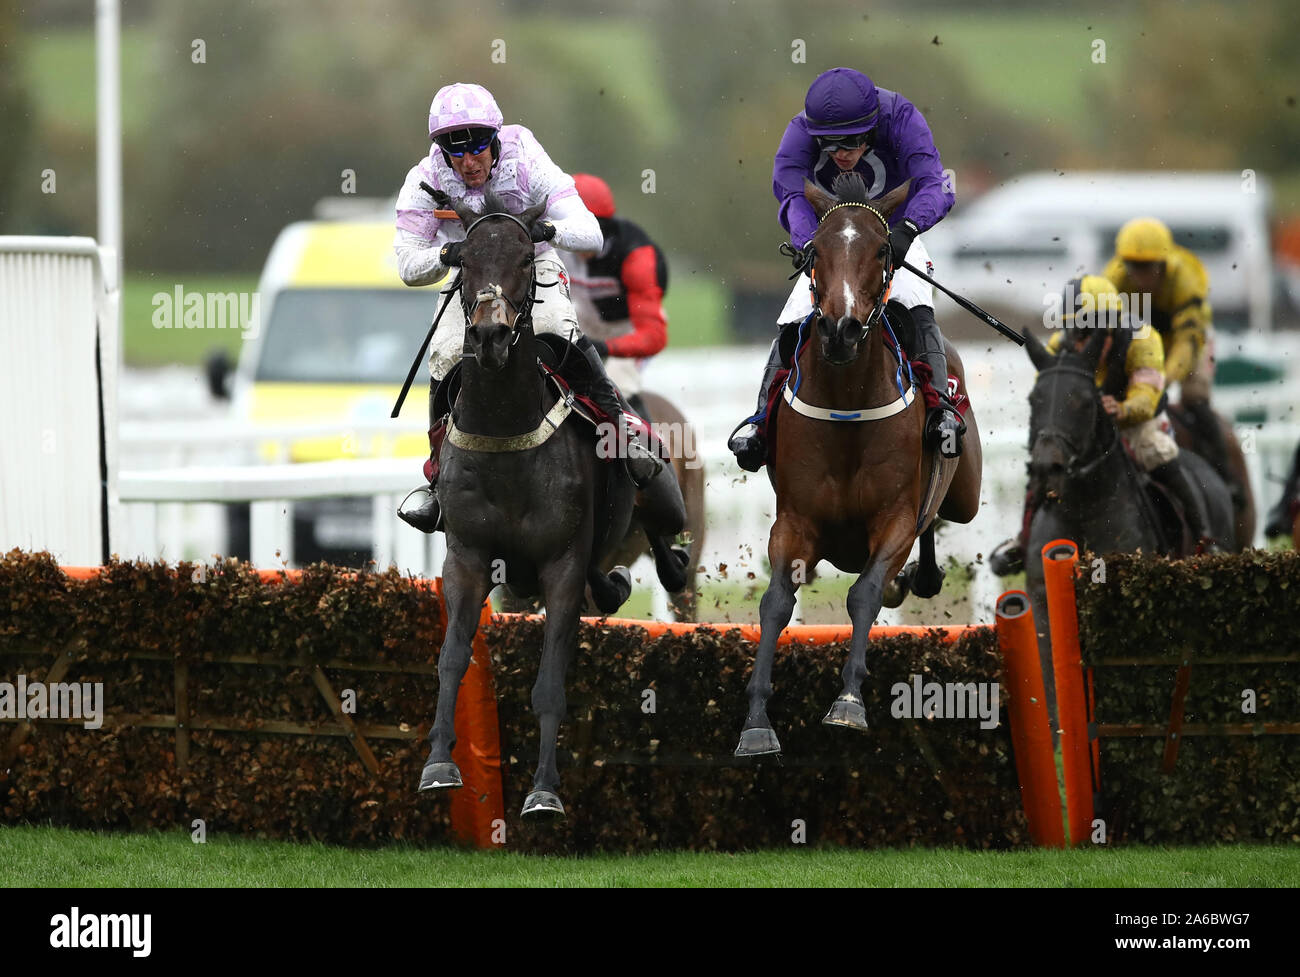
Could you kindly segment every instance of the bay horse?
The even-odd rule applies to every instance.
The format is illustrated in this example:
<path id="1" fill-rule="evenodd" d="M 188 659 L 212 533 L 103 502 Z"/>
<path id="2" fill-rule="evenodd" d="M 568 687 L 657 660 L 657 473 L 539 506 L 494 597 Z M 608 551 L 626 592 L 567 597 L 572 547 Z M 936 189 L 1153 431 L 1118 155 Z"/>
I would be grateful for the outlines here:
<path id="1" fill-rule="evenodd" d="M 524 817 L 565 816 L 558 792 L 556 734 L 566 710 L 565 675 L 574 651 L 587 585 L 601 613 L 616 612 L 631 592 L 630 574 L 622 566 L 606 574 L 600 563 L 628 532 L 636 491 L 623 465 L 599 460 L 593 439 L 575 423 L 565 423 L 571 407 L 543 378 L 537 363 L 540 344 L 532 332 L 531 308 L 537 299 L 532 228 L 546 208 L 540 204 L 515 216 L 489 191 L 480 214 L 462 203 L 453 205 L 467 231 L 461 253 L 461 295 L 467 326 L 460 386 L 441 453 L 438 488 L 447 548 L 442 577 L 448 620 L 438 662 L 439 688 L 435 720 L 429 734 L 431 749 L 418 790 L 462 787 L 461 773 L 452 759 L 455 706 L 484 602 L 500 569 L 516 594 L 539 594 L 546 608 L 545 630 L 532 704 L 540 729 L 539 758 L 533 785 L 521 809 Z"/>
<path id="2" fill-rule="evenodd" d="M 983 462 L 974 410 L 968 411 L 961 456 L 948 459 L 924 444 L 925 409 L 915 387 L 899 379 L 910 374 L 886 343 L 884 310 L 894 263 L 888 240 L 888 217 L 907 199 L 909 183 L 872 202 L 858 174 L 838 175 L 831 195 L 807 180 L 804 191 L 820 222 L 811 242 L 816 254 L 812 275 L 814 335 L 800 345 L 795 360 L 800 377 L 797 393 L 787 384 L 782 400 L 770 474 L 774 484 L 777 512 L 767 545 L 772 577 L 760 604 L 761 634 L 747 691 L 749 707 L 736 756 L 753 756 L 781 752 L 766 711 L 776 644 L 792 614 L 796 592 L 823 558 L 841 570 L 859 574 L 846 599 L 854 636 L 842 673 L 843 689 L 822 721 L 827 725 L 867 731 L 867 716 L 861 693 L 870 630 L 881 607 L 884 588 L 897 577 L 919 536 L 922 561 L 908 582 L 918 596 L 934 596 L 943 579 L 934 554 L 934 517 L 969 523 L 978 511 Z M 964 367 L 954 348 L 946 343 L 949 367 L 964 388 Z"/>

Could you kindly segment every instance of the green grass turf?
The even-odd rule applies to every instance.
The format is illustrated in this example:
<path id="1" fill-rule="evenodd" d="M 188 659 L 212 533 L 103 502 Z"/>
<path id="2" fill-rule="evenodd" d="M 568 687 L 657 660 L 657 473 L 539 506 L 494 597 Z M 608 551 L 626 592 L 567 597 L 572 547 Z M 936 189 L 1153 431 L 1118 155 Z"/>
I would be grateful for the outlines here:
<path id="1" fill-rule="evenodd" d="M 96 74 L 94 29 L 90 27 L 63 26 L 54 28 L 34 27 L 23 39 L 24 71 L 39 127 L 47 120 L 69 128 L 81 128 L 93 139 L 96 116 Z M 121 28 L 121 60 L 122 122 L 125 135 L 143 131 L 151 113 L 157 88 L 155 29 L 152 25 L 128 25 Z M 93 166 L 93 141 L 89 160 Z"/>
<path id="2" fill-rule="evenodd" d="M 747 565 L 730 565 L 724 575 L 715 564 L 697 576 L 699 619 L 719 622 L 758 623 L 760 600 L 769 583 L 766 559 L 753 569 Z M 909 596 L 903 603 L 903 625 L 934 626 L 963 623 L 971 620 L 968 600 L 972 578 L 966 568 L 949 559 L 946 565 L 946 576 L 941 594 L 929 601 Z M 799 590 L 801 624 L 815 625 L 848 623 L 846 604 L 848 592 L 856 579 L 855 575 L 841 573 L 824 563 L 813 581 Z M 633 592 L 616 616 L 644 620 L 651 617 L 654 604 L 653 588 L 657 586 L 652 569 L 647 566 L 633 574 Z"/>
<path id="3" fill-rule="evenodd" d="M 915 17 L 875 16 L 870 23 L 871 40 L 955 61 L 964 69 L 978 93 L 1028 118 L 1060 120 L 1085 118 L 1089 103 L 1085 84 L 1119 84 L 1125 59 L 1137 52 L 1131 15 L 1121 12 L 1070 15 L 1055 11 L 964 12 L 952 10 L 930 18 L 919 28 Z M 518 25 L 526 44 L 540 48 L 549 57 L 574 66 L 591 87 L 619 85 L 634 101 L 623 111 L 652 127 L 651 137 L 659 142 L 671 136 L 674 122 L 670 103 L 662 94 L 660 85 L 647 83 L 655 75 L 658 58 L 653 38 L 632 29 L 621 18 L 603 22 L 583 21 L 581 30 L 556 33 L 554 19 L 526 19 Z M 94 31 L 87 26 L 32 29 L 26 38 L 25 76 L 36 101 L 37 116 L 93 131 L 95 114 Z M 123 122 L 128 131 L 140 128 L 147 120 L 156 86 L 156 25 L 145 23 L 122 28 Z M 1107 41 L 1107 66 L 1091 62 L 1091 42 L 1095 37 Z M 931 33 L 940 35 L 941 47 L 931 47 Z M 641 78 L 646 84 L 629 83 L 630 78 Z"/>
<path id="4" fill-rule="evenodd" d="M 975 93 L 1027 122 L 1059 126 L 1088 119 L 1094 103 L 1089 90 L 1119 87 L 1132 66 L 1128 61 L 1142 52 L 1132 13 L 1120 8 L 1103 13 L 1013 9 L 1003 11 L 950 9 L 919 20 L 910 14 L 873 16 L 869 23 L 873 41 L 886 43 L 901 56 L 943 58 L 960 65 Z M 1098 65 L 1092 61 L 1094 39 L 1105 40 L 1106 63 Z M 939 93 L 908 94 L 920 104 L 943 96 Z M 939 46 L 935 47 L 931 36 L 938 36 Z"/>
<path id="5" fill-rule="evenodd" d="M 923 58 L 940 57 L 959 65 L 973 91 L 1027 122 L 1058 126 L 1089 119 L 1098 90 L 1118 90 L 1146 42 L 1135 28 L 1135 15 L 1120 6 L 1103 12 L 1034 11 L 1016 7 L 1005 11 L 949 9 L 919 17 L 906 12 L 873 14 L 869 22 L 870 41 L 887 46 L 895 57 Z M 569 64 L 591 87 L 616 86 L 631 100 L 624 112 L 649 128 L 654 141 L 664 142 L 683 121 L 675 118 L 656 75 L 662 54 L 653 47 L 654 39 L 618 18 L 603 22 L 584 19 L 579 30 L 556 31 L 554 17 L 524 18 L 515 26 L 525 44 L 548 62 Z M 24 75 L 35 102 L 36 123 L 80 128 L 93 137 L 95 109 L 93 28 L 76 26 L 31 29 L 24 38 Z M 122 28 L 123 124 L 128 134 L 144 130 L 157 93 L 157 26 L 146 22 Z M 1300 207 L 1300 170 L 1273 175 L 1278 212 L 1289 213 Z M 1106 41 L 1106 64 L 1092 63 L 1093 40 Z M 920 102 L 944 97 L 937 93 L 912 93 Z"/>
<path id="6" fill-rule="evenodd" d="M 564 887 L 707 886 L 1180 887 L 1275 887 L 1295 885 L 1300 878 L 1300 846 L 1246 846 L 1191 848 L 1130 848 L 1084 851 L 975 852 L 950 849 L 858 851 L 810 848 L 737 854 L 671 853 L 632 856 L 608 855 L 569 858 L 398 846 L 370 850 L 216 837 L 199 846 L 183 832 L 160 834 L 104 834 L 57 827 L 0 827 L 0 886 L 175 887 L 200 886 L 529 886 Z"/>
<path id="7" fill-rule="evenodd" d="M 160 292 L 171 295 L 178 284 L 188 293 L 229 292 L 254 292 L 258 283 L 257 275 L 213 275 L 165 273 L 128 273 L 125 277 L 122 301 L 122 324 L 125 361 L 128 365 L 146 367 L 173 364 L 198 365 L 213 349 L 222 348 L 237 360 L 243 341 L 243 333 L 236 329 L 215 329 L 155 328 L 152 320 L 154 312 L 153 296 Z"/>

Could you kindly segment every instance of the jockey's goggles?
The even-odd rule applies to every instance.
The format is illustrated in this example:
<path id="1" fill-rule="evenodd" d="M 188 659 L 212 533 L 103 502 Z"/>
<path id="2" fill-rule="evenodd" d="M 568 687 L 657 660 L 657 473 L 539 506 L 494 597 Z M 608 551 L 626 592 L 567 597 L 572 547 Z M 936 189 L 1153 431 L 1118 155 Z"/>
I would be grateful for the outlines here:
<path id="1" fill-rule="evenodd" d="M 869 142 L 869 132 L 838 135 L 815 136 L 819 150 L 828 152 L 857 150 Z"/>
<path id="2" fill-rule="evenodd" d="M 496 130 L 484 127 L 475 127 L 442 133 L 434 137 L 434 141 L 446 154 L 459 158 L 466 154 L 477 155 L 485 151 L 497 135 Z"/>

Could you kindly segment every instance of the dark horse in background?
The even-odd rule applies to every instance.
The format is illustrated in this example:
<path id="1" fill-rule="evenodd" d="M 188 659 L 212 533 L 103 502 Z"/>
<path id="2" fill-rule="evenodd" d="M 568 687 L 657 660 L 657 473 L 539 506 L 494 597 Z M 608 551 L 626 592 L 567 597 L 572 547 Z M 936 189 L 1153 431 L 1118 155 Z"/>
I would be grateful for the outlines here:
<path id="1" fill-rule="evenodd" d="M 899 364 L 885 342 L 882 316 L 893 261 L 888 242 L 888 216 L 907 199 L 908 183 L 877 201 L 871 201 L 858 175 L 837 176 L 834 197 L 807 181 L 804 191 L 820 222 L 812 241 L 815 251 L 812 335 L 796 356 L 801 379 L 797 396 L 805 405 L 847 415 L 864 410 L 864 421 L 834 421 L 781 405 L 770 470 L 778 508 L 769 540 L 771 582 L 761 601 L 761 638 L 748 688 L 749 708 L 736 755 L 776 754 L 781 748 L 766 711 L 777 640 L 791 618 L 797 589 L 824 558 L 843 571 L 859 574 L 846 599 L 854 636 L 842 674 L 843 688 L 822 723 L 866 732 L 868 719 L 860 691 L 865 675 L 869 632 L 882 606 L 885 587 L 899 576 L 915 541 L 920 537 L 920 564 L 906 576 L 910 590 L 926 598 L 939 592 L 943 575 L 935 559 L 934 517 L 969 523 L 978 511 L 983 462 L 974 411 L 968 412 L 961 456 L 948 459 L 924 444 L 925 407 L 915 387 L 899 391 Z M 946 344 L 949 367 L 964 388 L 964 367 L 954 348 Z"/>
<path id="2" fill-rule="evenodd" d="M 1026 588 L 1031 597 L 1044 676 L 1052 675 L 1049 628 L 1041 552 L 1045 544 L 1061 537 L 1075 542 L 1080 553 L 1144 552 L 1177 557 L 1188 555 L 1182 524 L 1175 513 L 1146 491 L 1151 478 L 1141 473 L 1124 446 L 1119 430 L 1103 408 L 1095 378 L 1106 337 L 1100 330 L 1081 352 L 1066 345 L 1054 356 L 1030 333 L 1026 338 L 1026 352 L 1039 372 L 1030 394 L 1030 432 L 1029 490 L 1041 500 L 1030 524 L 1025 554 Z M 1183 448 L 1181 460 L 1204 493 L 1211 533 L 1225 548 L 1239 551 L 1251 542 L 1236 535 L 1229 489 L 1207 461 Z M 1046 682 L 1049 705 L 1055 715 L 1054 682 Z"/>
<path id="3" fill-rule="evenodd" d="M 1245 547 L 1254 539 L 1257 519 L 1257 513 L 1248 470 L 1239 441 L 1231 424 L 1211 409 L 1209 416 L 1219 428 L 1219 437 L 1222 443 L 1226 470 L 1217 472 L 1227 482 L 1234 506 L 1234 523 L 1236 539 Z M 1176 442 L 1180 447 L 1208 459 L 1214 455 L 1202 448 L 1207 438 L 1202 426 L 1205 421 L 1181 404 L 1169 403 L 1167 410 Z"/>
<path id="4" fill-rule="evenodd" d="M 646 390 L 628 397 L 632 406 L 655 427 L 679 433 L 668 439 L 669 456 L 683 499 L 686 517 L 685 532 L 689 536 L 684 552 L 689 558 L 684 567 L 686 586 L 677 592 L 666 586 L 669 593 L 669 607 L 677 621 L 696 621 L 698 598 L 696 578 L 705 538 L 705 470 L 693 437 L 687 437 L 688 421 L 673 403 L 661 395 Z M 622 544 L 606 564 L 607 568 L 617 564 L 631 565 L 641 556 L 650 552 L 650 538 L 638 524 L 640 519 L 634 518 L 634 525 Z"/>
<path id="5" fill-rule="evenodd" d="M 532 332 L 531 307 L 537 298 L 531 230 L 545 209 L 537 206 L 515 216 L 490 192 L 482 214 L 456 205 L 467 234 L 461 252 L 462 300 L 466 307 L 466 343 L 459 391 L 440 458 L 439 494 L 448 546 L 442 575 L 448 623 L 438 662 L 439 688 L 436 717 L 429 736 L 432 749 L 421 776 L 419 790 L 462 786 L 460 773 L 452 759 L 455 707 L 483 604 L 501 567 L 508 585 L 516 594 L 539 595 L 546 609 L 545 629 L 532 705 L 540 726 L 540 750 L 533 788 L 523 804 L 523 816 L 563 816 L 556 759 L 557 730 L 566 710 L 565 675 L 576 645 L 579 616 L 586 603 L 586 587 L 601 613 L 613 613 L 624 603 L 632 587 L 625 567 L 606 574 L 601 562 L 627 536 L 636 492 L 623 464 L 599 460 L 593 431 L 570 420 L 569 404 L 544 378 L 537 361 L 545 348 Z M 680 532 L 684 518 L 679 491 L 675 498 L 640 516 L 649 530 L 668 537 Z"/>

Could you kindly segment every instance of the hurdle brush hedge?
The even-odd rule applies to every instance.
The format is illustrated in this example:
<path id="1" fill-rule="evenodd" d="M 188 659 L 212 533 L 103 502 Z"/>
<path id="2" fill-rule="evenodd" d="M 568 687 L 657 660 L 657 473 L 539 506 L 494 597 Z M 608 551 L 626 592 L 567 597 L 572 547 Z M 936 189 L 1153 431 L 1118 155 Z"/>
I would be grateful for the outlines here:
<path id="1" fill-rule="evenodd" d="M 1106 820 L 1112 840 L 1150 842 L 1300 841 L 1300 657 L 1300 553 L 1257 551 L 1174 562 L 1126 554 L 1105 556 L 1105 582 L 1092 582 L 1092 555 L 1084 556 L 1076 585 L 1081 651 L 1094 676 L 1102 790 L 1098 816 Z"/>
<path id="2" fill-rule="evenodd" d="M 48 555 L 13 552 L 0 560 L 0 681 L 48 679 L 63 658 L 66 682 L 104 682 L 105 724 L 97 731 L 76 724 L 0 722 L 0 820 L 125 829 L 187 829 L 200 817 L 209 832 L 365 844 L 397 839 L 439 844 L 452 838 L 450 793 L 415 794 L 437 691 L 436 660 L 444 629 L 438 594 L 394 572 L 357 574 L 322 565 L 307 568 L 293 584 L 234 561 L 203 567 L 114 562 L 90 580 L 70 580 Z M 873 643 L 865 692 L 872 731 L 867 737 L 825 728 L 818 722 L 839 689 L 844 646 L 791 646 L 778 652 L 774 677 L 783 692 L 774 718 L 786 752 L 783 759 L 744 764 L 733 759 L 753 646 L 733 633 L 707 630 L 649 640 L 643 630 L 584 624 L 570 678 L 570 715 L 561 732 L 561 771 L 569 821 L 545 827 L 522 824 L 517 816 L 537 752 L 537 728 L 529 703 L 540 650 L 541 624 L 511 619 L 486 628 L 499 711 L 508 850 L 541 852 L 632 851 L 665 848 L 730 850 L 790 845 L 801 821 L 806 842 L 863 846 L 925 844 L 1006 847 L 1027 843 L 1006 724 L 983 731 L 976 720 L 892 719 L 890 687 L 914 674 L 942 682 L 997 681 L 999 666 L 992 629 L 976 629 L 952 644 L 934 634 L 884 638 Z M 343 735 L 316 675 L 333 695 L 356 690 L 355 728 L 374 755 L 373 772 L 352 739 Z"/>
<path id="3" fill-rule="evenodd" d="M 1300 552 L 1251 550 L 1240 554 L 1223 554 L 1176 561 L 1134 554 L 1109 554 L 1104 557 L 1105 581 L 1092 582 L 1094 554 L 1086 554 L 1080 561 L 1081 570 L 1076 587 L 1081 638 L 1087 636 L 1084 658 L 1090 664 L 1102 657 L 1116 657 L 1120 647 L 1129 653 L 1181 662 L 1186 650 L 1199 655 L 1230 656 L 1294 653 L 1300 640 Z"/>
<path id="4" fill-rule="evenodd" d="M 188 674 L 188 707 L 193 717 L 221 717 L 233 726 L 325 729 L 335 727 L 330 708 L 312 681 L 313 664 L 328 661 L 428 669 L 430 653 L 442 640 L 443 623 L 437 596 L 394 573 L 351 575 L 323 565 L 306 569 L 297 584 L 269 582 L 247 565 L 231 562 L 204 568 L 200 582 L 192 565 L 112 563 L 96 581 L 70 581 L 48 555 L 13 552 L 0 561 L 0 681 L 44 679 L 54 656 L 70 653 L 65 682 L 104 682 L 105 723 L 100 730 L 38 721 L 15 750 L 16 724 L 0 722 L 0 820 L 140 830 L 186 828 L 198 817 L 209 832 L 356 843 L 398 838 L 445 839 L 449 828 L 448 800 L 411 794 L 426 751 L 420 728 L 436 690 L 436 675 L 325 668 L 335 690 L 356 689 L 359 723 L 411 727 L 407 739 L 370 738 L 380 774 L 371 777 L 348 738 L 192 729 L 187 733 L 189 760 L 180 771 L 175 731 L 131 722 L 176 713 L 175 668 L 182 662 Z M 236 664 L 219 659 L 240 656 L 268 662 L 296 661 L 295 665 Z"/>
<path id="5" fill-rule="evenodd" d="M 569 682 L 570 719 L 561 732 L 563 795 L 571 816 L 560 826 L 521 825 L 514 831 L 527 851 L 650 850 L 657 848 L 734 849 L 791 845 L 796 821 L 803 821 L 808 842 L 855 846 L 958 845 L 991 849 L 1028 841 L 1005 722 L 989 731 L 973 720 L 913 720 L 892 718 L 890 688 L 918 673 L 927 681 L 997 681 L 1000 667 L 992 629 L 979 629 L 951 644 L 934 635 L 873 640 L 863 692 L 872 729 L 867 736 L 821 726 L 819 721 L 839 691 L 846 644 L 791 646 L 778 652 L 773 676 L 782 693 L 771 715 L 785 752 L 780 759 L 740 761 L 732 756 L 745 712 L 744 693 L 754 646 L 734 633 L 702 630 L 648 640 L 640 629 L 584 625 Z M 536 753 L 536 726 L 528 704 L 542 632 L 540 621 L 516 621 L 487 633 L 498 694 L 506 810 L 516 811 L 530 788 Z M 653 690 L 654 713 L 646 712 L 646 689 Z"/>

